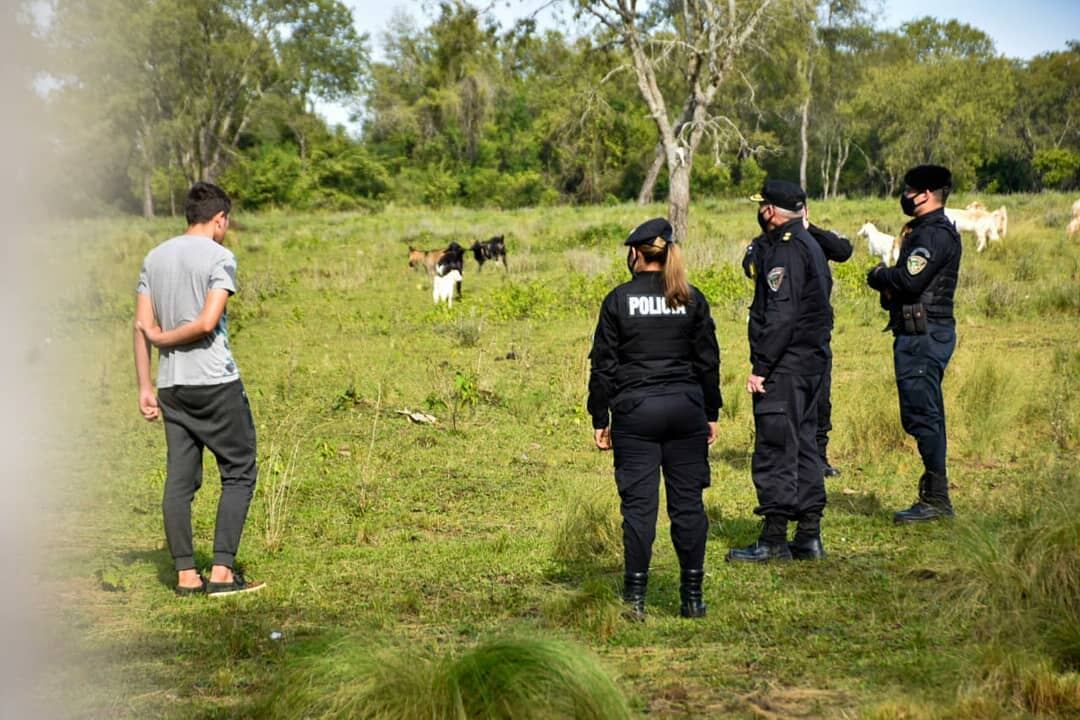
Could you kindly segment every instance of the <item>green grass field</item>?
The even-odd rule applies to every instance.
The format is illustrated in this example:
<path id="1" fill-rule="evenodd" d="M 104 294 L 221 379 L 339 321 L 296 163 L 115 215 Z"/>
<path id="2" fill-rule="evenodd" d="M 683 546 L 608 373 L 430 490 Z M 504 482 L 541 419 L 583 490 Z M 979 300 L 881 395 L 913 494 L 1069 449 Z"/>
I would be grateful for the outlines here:
<path id="1" fill-rule="evenodd" d="M 849 263 L 836 267 L 832 460 L 844 473 L 832 481 L 823 532 L 830 558 L 822 563 L 728 567 L 723 553 L 757 536 L 749 462 L 753 441 L 745 322 L 752 288 L 736 265 L 756 226 L 748 200 L 695 204 L 686 248 L 692 279 L 711 300 L 722 352 L 724 406 L 706 502 L 711 521 L 705 592 L 709 615 L 698 623 L 678 618 L 678 566 L 661 516 L 645 624 L 620 618 L 621 549 L 611 456 L 595 451 L 584 407 L 591 336 L 601 298 L 626 276 L 621 242 L 633 225 L 665 208 L 627 206 L 494 211 L 387 209 L 378 215 L 237 214 L 228 242 L 239 258 L 241 292 L 229 304 L 231 342 L 251 399 L 259 434 L 260 478 L 240 553 L 246 573 L 269 584 L 263 593 L 227 600 L 177 599 L 160 517 L 165 448 L 162 427 L 138 415 L 131 352 L 133 289 L 143 254 L 182 228 L 182 220 L 115 219 L 55 226 L 41 233 L 61 291 L 50 336 L 54 352 L 77 355 L 75 376 L 57 383 L 89 401 L 70 410 L 61 450 L 65 480 L 52 496 L 46 552 L 55 559 L 42 582 L 52 598 L 54 644 L 64 655 L 42 687 L 79 718 L 462 717 L 922 718 L 1069 717 L 1080 712 L 1080 481 L 1075 461 L 1080 435 L 1080 247 L 1065 240 L 1070 196 L 980 197 L 989 207 L 1009 206 L 1009 236 L 980 255 L 967 243 L 957 301 L 959 344 L 945 380 L 955 523 L 894 528 L 890 512 L 913 501 L 921 468 L 913 442 L 900 430 L 885 316 L 862 280 L 873 261 L 855 232 L 866 219 L 895 232 L 903 219 L 894 199 L 820 202 L 811 206 L 814 221 L 853 237 L 857 250 Z M 427 277 L 406 267 L 406 245 L 429 248 L 506 233 L 510 272 L 467 259 L 463 301 L 434 309 Z M 209 454 L 194 519 L 199 561 L 208 565 L 218 490 L 217 470 Z M 469 700 L 490 695 L 493 671 L 524 667 L 506 686 L 556 668 L 502 705 Z M 399 410 L 432 412 L 437 425 L 412 424 Z M 609 694 L 582 710 L 590 687 Z"/>

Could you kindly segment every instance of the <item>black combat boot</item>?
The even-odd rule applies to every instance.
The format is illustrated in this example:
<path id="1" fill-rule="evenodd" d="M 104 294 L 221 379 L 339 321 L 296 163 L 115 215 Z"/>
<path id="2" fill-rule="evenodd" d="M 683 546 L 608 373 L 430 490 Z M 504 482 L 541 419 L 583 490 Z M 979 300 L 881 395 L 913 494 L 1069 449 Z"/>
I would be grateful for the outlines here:
<path id="1" fill-rule="evenodd" d="M 823 456 L 821 460 L 823 475 L 825 479 L 839 477 L 841 474 L 841 470 L 831 465 L 825 457 Z"/>
<path id="2" fill-rule="evenodd" d="M 919 489 L 919 499 L 908 509 L 894 513 L 894 523 L 901 524 L 927 522 L 942 519 L 952 518 L 954 514 L 948 493 L 948 480 L 945 473 L 937 473 L 927 472 L 920 478 Z"/>
<path id="3" fill-rule="evenodd" d="M 631 619 L 642 621 L 645 617 L 645 599 L 648 577 L 648 572 L 638 572 L 634 573 L 626 572 L 624 578 L 623 599 L 627 606 L 627 612 Z"/>
<path id="4" fill-rule="evenodd" d="M 788 545 L 794 560 L 815 560 L 822 559 L 826 556 L 820 536 L 820 515 L 808 514 L 799 519 L 794 538 Z"/>
<path id="5" fill-rule="evenodd" d="M 703 569 L 682 569 L 681 574 L 680 595 L 681 599 L 680 616 L 687 618 L 700 618 L 706 615 L 706 605 L 703 600 L 702 585 L 704 574 Z"/>
<path id="6" fill-rule="evenodd" d="M 773 515 L 765 517 L 761 535 L 755 543 L 745 548 L 733 549 L 728 552 L 725 558 L 726 562 L 753 562 L 758 563 L 781 560 L 792 560 L 792 555 L 787 543 L 787 517 Z"/>

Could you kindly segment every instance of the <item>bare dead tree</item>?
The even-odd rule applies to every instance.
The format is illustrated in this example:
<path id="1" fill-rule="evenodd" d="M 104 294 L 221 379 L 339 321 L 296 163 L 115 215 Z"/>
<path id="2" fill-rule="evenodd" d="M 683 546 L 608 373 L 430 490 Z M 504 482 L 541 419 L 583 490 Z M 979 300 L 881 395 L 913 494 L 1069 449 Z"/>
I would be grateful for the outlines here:
<path id="1" fill-rule="evenodd" d="M 716 116 L 712 112 L 718 91 L 734 68 L 739 57 L 752 40 L 773 0 L 725 0 L 679 0 L 671 6 L 677 9 L 670 19 L 674 32 L 660 33 L 644 25 L 636 0 L 578 0 L 581 10 L 595 18 L 615 35 L 630 55 L 640 91 L 658 131 L 658 154 L 662 153 L 669 175 L 669 217 L 677 239 L 686 238 L 690 197 L 690 176 L 695 154 L 703 140 L 710 136 L 715 142 L 725 142 L 738 128 L 730 119 Z M 665 97 L 657 79 L 657 71 L 662 62 L 680 59 L 687 92 L 682 114 L 673 120 L 669 110 L 670 99 Z"/>

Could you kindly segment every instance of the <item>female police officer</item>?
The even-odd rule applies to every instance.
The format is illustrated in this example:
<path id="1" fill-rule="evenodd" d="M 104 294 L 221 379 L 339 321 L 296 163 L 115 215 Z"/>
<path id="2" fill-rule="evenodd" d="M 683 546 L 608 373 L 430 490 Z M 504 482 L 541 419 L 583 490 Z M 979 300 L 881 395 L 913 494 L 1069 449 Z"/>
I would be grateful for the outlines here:
<path id="1" fill-rule="evenodd" d="M 613 290 L 603 301 L 592 348 L 588 406 L 599 450 L 614 449 L 615 478 L 621 501 L 625 570 L 624 598 L 636 618 L 642 618 L 658 508 L 659 469 L 663 468 L 672 539 L 681 567 L 681 615 L 700 618 L 706 611 L 701 589 L 708 522 L 702 500 L 702 490 L 709 485 L 708 446 L 716 439 L 716 423 L 722 402 L 719 386 L 719 349 L 706 298 L 688 283 L 681 252 L 672 237 L 672 226 L 661 217 L 638 226 L 624 243 L 629 246 L 627 262 L 634 278 Z"/>

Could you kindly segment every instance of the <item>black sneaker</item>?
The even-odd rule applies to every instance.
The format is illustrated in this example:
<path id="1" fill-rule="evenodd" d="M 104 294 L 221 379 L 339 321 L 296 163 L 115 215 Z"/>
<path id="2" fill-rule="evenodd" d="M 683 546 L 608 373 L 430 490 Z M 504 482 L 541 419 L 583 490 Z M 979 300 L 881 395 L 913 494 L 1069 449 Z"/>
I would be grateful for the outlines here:
<path id="1" fill-rule="evenodd" d="M 211 582 L 206 583 L 206 595 L 213 597 L 221 597 L 243 593 L 254 592 L 262 589 L 266 586 L 264 582 L 254 582 L 246 580 L 241 572 L 233 571 L 233 580 L 221 583 Z"/>

